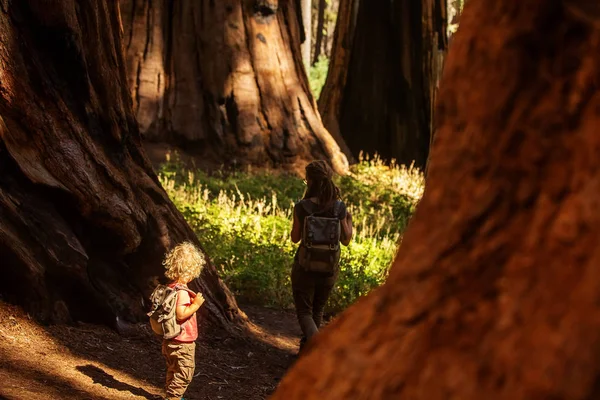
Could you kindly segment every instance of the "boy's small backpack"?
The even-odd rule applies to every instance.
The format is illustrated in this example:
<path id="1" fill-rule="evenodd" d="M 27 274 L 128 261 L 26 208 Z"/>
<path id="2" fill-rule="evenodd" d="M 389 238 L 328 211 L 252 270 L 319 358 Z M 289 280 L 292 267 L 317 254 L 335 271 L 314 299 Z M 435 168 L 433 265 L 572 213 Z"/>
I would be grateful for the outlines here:
<path id="1" fill-rule="evenodd" d="M 339 217 L 341 202 L 337 200 L 334 206 L 333 213 L 334 217 L 323 217 L 318 215 L 319 213 L 312 213 L 305 217 L 301 243 L 298 255 L 298 263 L 307 271 L 320 273 L 324 275 L 333 275 L 338 266 L 341 252 L 340 244 L 341 228 Z"/>
<path id="2" fill-rule="evenodd" d="M 181 325 L 177 322 L 176 313 L 177 299 L 179 290 L 186 290 L 191 293 L 194 293 L 185 287 L 177 286 L 173 288 L 166 285 L 159 284 L 152 293 L 150 297 L 151 307 L 151 311 L 146 314 L 150 317 L 150 325 L 155 334 L 163 337 L 163 339 L 171 339 L 177 337 L 181 332 Z"/>

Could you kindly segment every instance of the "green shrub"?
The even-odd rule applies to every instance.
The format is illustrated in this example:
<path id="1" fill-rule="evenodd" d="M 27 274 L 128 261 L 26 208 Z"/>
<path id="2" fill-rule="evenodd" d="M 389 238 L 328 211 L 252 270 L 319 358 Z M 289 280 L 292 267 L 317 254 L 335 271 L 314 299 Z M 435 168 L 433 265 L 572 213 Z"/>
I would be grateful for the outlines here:
<path id="1" fill-rule="evenodd" d="M 325 84 L 328 72 L 329 64 L 329 59 L 325 56 L 321 55 L 315 64 L 310 67 L 309 72 L 309 83 L 310 87 L 315 99 L 319 98 L 322 88 Z"/>
<path id="2" fill-rule="evenodd" d="M 201 171 L 186 171 L 175 161 L 161 167 L 159 178 L 172 200 L 198 235 L 200 241 L 218 269 L 221 277 L 239 298 L 258 304 L 287 308 L 292 307 L 290 272 L 296 247 L 289 238 L 294 203 L 302 196 L 304 188 L 302 179 L 293 175 L 266 171 L 228 173 L 221 171 L 210 175 Z M 355 235 L 349 247 L 343 249 L 338 282 L 329 302 L 329 312 L 339 312 L 385 280 L 398 243 L 423 189 L 423 176 L 418 170 L 395 165 L 387 166 L 377 158 L 361 159 L 360 163 L 352 167 L 349 175 L 336 178 L 354 221 Z"/>

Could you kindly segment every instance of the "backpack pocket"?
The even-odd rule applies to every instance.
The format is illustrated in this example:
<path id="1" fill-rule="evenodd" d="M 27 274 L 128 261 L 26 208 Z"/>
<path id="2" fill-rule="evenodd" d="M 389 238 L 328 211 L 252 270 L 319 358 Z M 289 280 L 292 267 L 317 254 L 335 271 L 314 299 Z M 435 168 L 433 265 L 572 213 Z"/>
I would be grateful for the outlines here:
<path id="1" fill-rule="evenodd" d="M 164 339 L 171 339 L 177 337 L 181 332 L 181 327 L 176 318 L 177 290 L 164 285 L 158 285 L 156 289 L 153 292 L 150 298 L 152 305 L 152 310 L 147 314 L 150 319 L 150 325 L 154 333 Z"/>
<path id="2" fill-rule="evenodd" d="M 340 246 L 340 240 L 341 228 L 339 219 L 322 217 L 310 215 L 305 218 L 304 223 L 302 242 L 299 249 L 298 261 L 305 271 L 318 273 L 329 276 L 333 275 L 336 271 L 339 264 L 340 255 L 341 251 Z"/>
<path id="3" fill-rule="evenodd" d="M 341 250 L 339 246 L 333 250 L 329 245 L 314 245 L 310 247 L 304 245 L 300 245 L 298 253 L 298 263 L 305 271 L 319 273 L 327 276 L 331 276 L 336 272 L 339 265 Z"/>

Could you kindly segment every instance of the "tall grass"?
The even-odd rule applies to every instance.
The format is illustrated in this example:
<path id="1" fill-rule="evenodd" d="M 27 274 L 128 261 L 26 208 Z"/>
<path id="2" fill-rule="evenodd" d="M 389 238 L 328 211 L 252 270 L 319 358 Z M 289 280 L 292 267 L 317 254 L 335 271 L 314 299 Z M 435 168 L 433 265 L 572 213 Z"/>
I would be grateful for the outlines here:
<path id="1" fill-rule="evenodd" d="M 187 171 L 175 160 L 164 165 L 159 172 L 159 177 L 164 188 L 195 231 L 228 286 L 241 298 L 259 304 L 288 308 L 292 306 L 290 271 L 296 247 L 289 238 L 294 203 L 303 196 L 304 185 L 302 179 L 293 175 L 267 171 L 226 173 L 222 171 L 209 175 L 201 171 Z M 349 247 L 342 250 L 339 278 L 329 303 L 329 311 L 336 312 L 345 308 L 385 280 L 398 243 L 423 190 L 423 176 L 417 169 L 394 165 L 385 165 L 378 157 L 372 159 L 362 158 L 360 163 L 352 167 L 349 175 L 337 178 L 344 200 L 353 216 L 356 234 Z"/>

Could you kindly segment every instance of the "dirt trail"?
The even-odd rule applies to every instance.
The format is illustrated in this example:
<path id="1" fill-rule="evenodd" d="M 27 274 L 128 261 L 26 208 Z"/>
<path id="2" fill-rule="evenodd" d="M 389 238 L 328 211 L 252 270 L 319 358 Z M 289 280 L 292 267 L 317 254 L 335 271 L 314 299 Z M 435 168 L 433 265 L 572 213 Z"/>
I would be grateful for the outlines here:
<path id="1" fill-rule="evenodd" d="M 161 398 L 164 375 L 164 362 L 160 353 L 160 343 L 145 325 L 136 326 L 132 336 L 124 337 L 105 327 L 85 324 L 46 327 L 38 325 L 18 308 L 0 302 L 0 398 L 37 400 L 44 399 L 148 399 Z M 190 400 L 199 399 L 263 399 L 272 393 L 280 379 L 294 360 L 297 351 L 299 329 L 293 313 L 250 306 L 241 306 L 253 322 L 248 337 L 242 338 L 216 333 L 201 333 L 197 346 L 197 361 L 196 376 L 185 397 Z"/>

